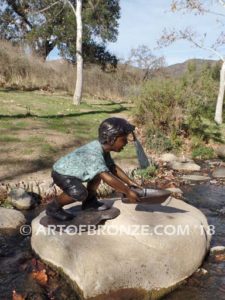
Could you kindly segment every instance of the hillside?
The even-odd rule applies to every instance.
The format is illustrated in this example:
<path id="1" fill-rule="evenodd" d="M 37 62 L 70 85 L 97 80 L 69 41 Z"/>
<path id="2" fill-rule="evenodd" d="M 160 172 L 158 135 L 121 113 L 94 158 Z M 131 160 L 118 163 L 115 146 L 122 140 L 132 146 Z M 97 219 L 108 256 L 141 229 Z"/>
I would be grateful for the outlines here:
<path id="1" fill-rule="evenodd" d="M 195 59 L 190 59 L 182 63 L 178 63 L 164 68 L 164 73 L 166 77 L 170 77 L 177 78 L 182 76 L 186 71 L 187 73 L 188 67 L 191 63 L 192 64 L 196 66 L 196 71 L 199 72 L 205 67 L 208 65 L 208 66 L 212 66 L 217 64 L 220 61 L 214 60 Z"/>

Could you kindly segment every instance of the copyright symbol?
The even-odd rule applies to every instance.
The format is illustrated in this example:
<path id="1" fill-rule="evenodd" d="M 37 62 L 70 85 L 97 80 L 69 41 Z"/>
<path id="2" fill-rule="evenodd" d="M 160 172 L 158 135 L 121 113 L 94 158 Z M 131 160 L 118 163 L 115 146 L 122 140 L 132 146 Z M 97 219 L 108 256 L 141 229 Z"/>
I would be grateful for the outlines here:
<path id="1" fill-rule="evenodd" d="M 32 230 L 30 225 L 22 225 L 20 228 L 20 234 L 25 236 L 30 235 Z"/>

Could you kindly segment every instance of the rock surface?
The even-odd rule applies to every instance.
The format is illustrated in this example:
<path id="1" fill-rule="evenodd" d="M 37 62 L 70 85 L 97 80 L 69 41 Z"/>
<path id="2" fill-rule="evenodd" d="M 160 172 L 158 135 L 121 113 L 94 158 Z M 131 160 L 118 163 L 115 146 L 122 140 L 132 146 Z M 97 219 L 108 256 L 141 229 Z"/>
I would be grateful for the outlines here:
<path id="1" fill-rule="evenodd" d="M 211 248 L 210 251 L 211 254 L 215 254 L 223 252 L 225 252 L 225 247 L 223 246 L 215 246 Z"/>
<path id="2" fill-rule="evenodd" d="M 32 223 L 32 248 L 42 259 L 58 267 L 75 282 L 76 290 L 81 295 L 79 299 L 98 299 L 105 300 L 112 299 L 116 300 L 129 299 L 151 299 L 153 293 L 156 297 L 166 293 L 170 287 L 175 285 L 195 272 L 201 264 L 209 248 L 210 238 L 207 234 L 207 221 L 204 215 L 196 208 L 180 200 L 169 198 L 162 204 L 125 204 L 120 201 L 115 201 L 113 206 L 119 208 L 121 213 L 117 218 L 106 222 L 98 231 L 75 233 L 71 234 L 47 229 L 38 223 L 45 214 L 43 211 Z"/>
<path id="3" fill-rule="evenodd" d="M 225 178 L 225 167 L 220 167 L 216 169 L 215 169 L 212 175 L 214 178 Z"/>
<path id="4" fill-rule="evenodd" d="M 28 193 L 22 188 L 15 188 L 10 191 L 9 196 L 10 201 L 15 208 L 23 210 L 31 209 L 36 203 L 36 201 L 32 195 Z"/>
<path id="5" fill-rule="evenodd" d="M 209 181 L 210 179 L 210 177 L 202 175 L 199 175 L 193 174 L 191 175 L 185 175 L 181 176 L 181 180 L 182 179 L 186 181 L 194 181 L 198 182 Z"/>
<path id="6" fill-rule="evenodd" d="M 216 153 L 218 157 L 223 158 L 225 158 L 225 145 L 220 145 L 219 147 L 215 149 L 215 153 Z"/>
<path id="7" fill-rule="evenodd" d="M 173 161 L 169 163 L 170 168 L 174 169 L 172 170 L 183 171 L 199 171 L 201 169 L 199 165 L 198 165 L 192 161 L 183 161 L 185 162 L 177 161 Z"/>
<path id="8" fill-rule="evenodd" d="M 178 194 L 182 195 L 183 193 L 183 191 L 179 188 L 174 188 L 173 187 L 165 189 L 167 190 L 174 194 Z"/>
<path id="9" fill-rule="evenodd" d="M 165 153 L 160 156 L 160 160 L 162 160 L 164 162 L 170 162 L 178 160 L 178 157 L 172 153 Z"/>
<path id="10" fill-rule="evenodd" d="M 11 209 L 0 207 L 0 229 L 15 229 L 26 222 L 26 220 L 23 214 L 20 212 L 13 209 Z"/>

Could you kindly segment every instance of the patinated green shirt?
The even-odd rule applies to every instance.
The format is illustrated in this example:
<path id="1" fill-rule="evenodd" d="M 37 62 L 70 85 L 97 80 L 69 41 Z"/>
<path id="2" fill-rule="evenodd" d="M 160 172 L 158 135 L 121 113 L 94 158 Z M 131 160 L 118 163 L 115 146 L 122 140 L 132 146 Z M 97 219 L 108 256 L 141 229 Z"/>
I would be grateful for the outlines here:
<path id="1" fill-rule="evenodd" d="M 95 140 L 81 147 L 61 158 L 53 165 L 53 170 L 60 174 L 65 175 L 73 176 L 79 179 L 84 182 L 89 181 L 94 178 L 98 174 L 105 172 L 109 172 L 111 167 L 115 164 L 109 152 L 105 153 L 99 141 Z"/>

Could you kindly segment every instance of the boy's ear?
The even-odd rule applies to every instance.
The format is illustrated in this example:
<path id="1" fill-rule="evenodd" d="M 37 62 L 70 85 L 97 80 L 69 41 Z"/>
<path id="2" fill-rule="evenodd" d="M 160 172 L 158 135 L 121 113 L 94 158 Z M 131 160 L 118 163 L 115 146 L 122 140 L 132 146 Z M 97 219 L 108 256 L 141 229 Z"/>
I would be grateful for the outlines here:
<path id="1" fill-rule="evenodd" d="M 111 146 L 115 143 L 116 138 L 111 139 L 113 138 L 110 139 L 110 137 L 107 137 L 107 144 Z"/>

